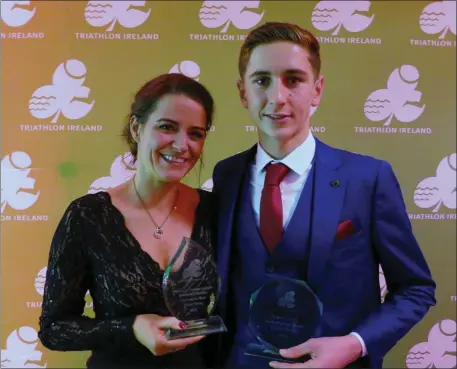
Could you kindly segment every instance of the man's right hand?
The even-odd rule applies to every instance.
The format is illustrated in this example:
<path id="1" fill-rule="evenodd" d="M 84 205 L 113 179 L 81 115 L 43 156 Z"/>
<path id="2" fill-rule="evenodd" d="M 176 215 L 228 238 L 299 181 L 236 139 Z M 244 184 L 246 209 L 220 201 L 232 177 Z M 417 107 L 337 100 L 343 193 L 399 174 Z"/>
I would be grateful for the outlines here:
<path id="1" fill-rule="evenodd" d="M 165 333 L 168 328 L 176 329 L 178 330 L 186 327 L 186 324 L 173 317 L 164 317 L 153 314 L 144 314 L 136 317 L 133 326 L 134 335 L 139 342 L 151 351 L 154 355 L 159 356 L 164 355 L 184 349 L 189 345 L 193 344 L 201 340 L 205 336 L 199 336 L 172 340 L 168 340 Z"/>

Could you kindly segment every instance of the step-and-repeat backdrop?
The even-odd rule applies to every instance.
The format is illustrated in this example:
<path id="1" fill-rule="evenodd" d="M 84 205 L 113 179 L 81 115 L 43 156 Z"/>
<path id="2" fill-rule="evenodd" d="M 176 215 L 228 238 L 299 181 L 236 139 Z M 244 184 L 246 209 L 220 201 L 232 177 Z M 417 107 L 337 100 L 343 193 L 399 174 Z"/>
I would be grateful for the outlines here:
<path id="1" fill-rule="evenodd" d="M 247 148 L 256 141 L 256 129 L 239 102 L 236 89 L 238 52 L 243 40 L 250 29 L 266 21 L 285 21 L 298 24 L 314 32 L 322 44 L 323 72 L 326 84 L 321 105 L 313 111 L 312 124 L 315 135 L 331 145 L 386 159 L 392 164 L 401 184 L 411 221 L 437 283 L 437 306 L 386 356 L 385 367 L 434 368 L 456 367 L 456 90 L 456 1 L 85 1 L 7 1 L 1 0 L 1 257 L 1 368 L 83 367 L 89 352 L 63 353 L 49 351 L 38 341 L 37 334 L 50 240 L 67 205 L 74 198 L 118 185 L 132 176 L 136 168 L 127 165 L 127 147 L 119 136 L 134 93 L 147 80 L 162 73 L 179 72 L 201 81 L 214 95 L 217 105 L 216 122 L 205 146 L 204 167 L 189 174 L 186 183 L 212 190 L 211 172 L 217 161 Z M 88 294 L 85 314 L 93 316 L 91 300 Z M 385 282 L 380 269 L 380 281 L 385 294 Z"/>

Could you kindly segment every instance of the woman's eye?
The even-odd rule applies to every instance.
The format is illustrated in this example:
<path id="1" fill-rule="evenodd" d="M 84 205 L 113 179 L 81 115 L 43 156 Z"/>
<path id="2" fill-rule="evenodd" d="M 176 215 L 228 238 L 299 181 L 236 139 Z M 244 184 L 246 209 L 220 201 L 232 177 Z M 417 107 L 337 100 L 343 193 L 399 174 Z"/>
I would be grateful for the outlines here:
<path id="1" fill-rule="evenodd" d="M 204 138 L 204 134 L 200 132 L 193 132 L 189 133 L 190 136 L 195 139 L 202 139 Z"/>
<path id="2" fill-rule="evenodd" d="M 158 127 L 161 129 L 167 131 L 173 130 L 175 128 L 171 125 L 167 124 L 163 124 Z"/>

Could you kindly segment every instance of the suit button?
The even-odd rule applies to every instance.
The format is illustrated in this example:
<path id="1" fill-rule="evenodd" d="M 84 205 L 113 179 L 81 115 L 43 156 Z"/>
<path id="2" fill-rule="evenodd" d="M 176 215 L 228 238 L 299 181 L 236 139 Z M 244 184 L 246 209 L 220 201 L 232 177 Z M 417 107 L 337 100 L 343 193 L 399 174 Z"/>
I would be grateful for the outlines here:
<path id="1" fill-rule="evenodd" d="M 270 273 L 274 273 L 275 271 L 275 267 L 273 266 L 268 266 L 267 268 L 267 272 Z"/>

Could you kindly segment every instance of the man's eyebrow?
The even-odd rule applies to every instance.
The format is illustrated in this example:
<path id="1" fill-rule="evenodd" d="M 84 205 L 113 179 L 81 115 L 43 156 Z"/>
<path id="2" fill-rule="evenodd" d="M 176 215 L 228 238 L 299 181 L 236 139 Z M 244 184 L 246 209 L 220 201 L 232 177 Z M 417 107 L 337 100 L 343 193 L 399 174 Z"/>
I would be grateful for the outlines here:
<path id="1" fill-rule="evenodd" d="M 297 68 L 293 68 L 291 69 L 287 69 L 285 72 L 285 74 L 298 74 L 306 76 L 310 75 L 305 71 L 301 69 Z M 250 74 L 250 78 L 262 76 L 266 76 L 271 75 L 271 72 L 262 70 L 257 70 Z"/>

